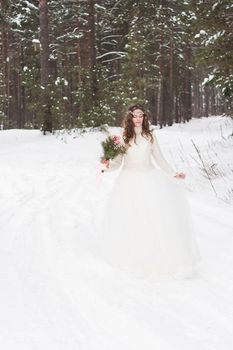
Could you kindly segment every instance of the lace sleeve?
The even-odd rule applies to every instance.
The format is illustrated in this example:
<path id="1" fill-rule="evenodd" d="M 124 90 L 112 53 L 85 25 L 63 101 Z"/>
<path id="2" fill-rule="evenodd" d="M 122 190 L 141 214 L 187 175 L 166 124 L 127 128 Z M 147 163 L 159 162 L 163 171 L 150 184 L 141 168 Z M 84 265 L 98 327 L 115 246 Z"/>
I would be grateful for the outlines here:
<path id="1" fill-rule="evenodd" d="M 154 138 L 151 149 L 152 151 L 152 156 L 157 164 L 158 164 L 160 168 L 170 175 L 175 176 L 177 172 L 176 172 L 164 158 L 157 140 L 157 138 L 154 130 L 153 132 L 153 138 Z"/>

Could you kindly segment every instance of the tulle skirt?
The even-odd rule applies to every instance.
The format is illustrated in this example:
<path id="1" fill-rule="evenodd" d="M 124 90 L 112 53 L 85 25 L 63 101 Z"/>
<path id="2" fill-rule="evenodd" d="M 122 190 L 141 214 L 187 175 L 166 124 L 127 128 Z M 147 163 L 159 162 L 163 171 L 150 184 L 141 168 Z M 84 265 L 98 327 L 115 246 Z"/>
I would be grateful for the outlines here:
<path id="1" fill-rule="evenodd" d="M 188 201 L 186 197 L 186 192 L 181 179 L 171 178 L 161 170 L 154 167 L 143 171 L 139 171 L 132 169 L 123 169 L 117 178 L 105 209 L 101 232 L 98 243 L 101 257 L 107 262 L 113 266 L 131 273 L 139 277 L 156 279 L 185 278 L 192 278 L 195 274 L 196 265 L 201 259 L 193 228 L 192 218 Z"/>

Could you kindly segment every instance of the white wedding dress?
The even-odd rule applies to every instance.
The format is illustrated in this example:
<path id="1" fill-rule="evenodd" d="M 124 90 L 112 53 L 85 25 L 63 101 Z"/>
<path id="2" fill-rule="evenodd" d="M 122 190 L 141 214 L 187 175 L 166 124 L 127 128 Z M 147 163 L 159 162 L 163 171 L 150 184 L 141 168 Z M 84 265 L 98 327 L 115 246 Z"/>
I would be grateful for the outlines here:
<path id="1" fill-rule="evenodd" d="M 114 185 L 112 192 L 107 204 L 104 216 L 102 231 L 98 239 L 98 244 L 102 258 L 113 266 L 130 272 L 139 277 L 157 279 L 178 278 L 189 278 L 194 276 L 196 263 L 201 260 L 199 250 L 194 235 L 190 210 L 186 196 L 185 189 L 181 183 L 185 180 L 174 178 L 175 172 L 163 157 L 157 141 L 155 131 L 153 131 L 154 140 L 153 144 L 141 135 L 141 127 L 135 127 L 136 137 L 136 145 L 132 140 L 131 145 L 124 156 L 119 156 L 110 162 L 107 172 L 117 169 L 123 165 Z"/>

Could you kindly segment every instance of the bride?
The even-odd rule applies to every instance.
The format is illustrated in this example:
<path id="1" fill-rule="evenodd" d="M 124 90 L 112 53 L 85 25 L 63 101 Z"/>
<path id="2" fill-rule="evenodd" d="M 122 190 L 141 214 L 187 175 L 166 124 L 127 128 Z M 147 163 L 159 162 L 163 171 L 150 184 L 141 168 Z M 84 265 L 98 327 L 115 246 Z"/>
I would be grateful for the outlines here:
<path id="1" fill-rule="evenodd" d="M 184 179 L 186 175 L 181 172 L 175 172 L 164 158 L 158 144 L 155 131 L 151 131 L 149 122 L 143 107 L 137 104 L 130 107 L 124 121 L 123 141 L 128 151 L 123 155 L 119 155 L 113 160 L 102 160 L 105 172 L 113 171 L 122 165 L 122 169 L 117 178 L 106 207 L 102 229 L 98 244 L 101 250 L 101 254 L 105 261 L 116 267 L 132 273 L 137 276 L 155 279 L 180 278 L 190 278 L 194 276 L 196 264 L 201 258 L 194 236 L 190 211 L 186 196 L 185 190 L 178 179 Z"/>

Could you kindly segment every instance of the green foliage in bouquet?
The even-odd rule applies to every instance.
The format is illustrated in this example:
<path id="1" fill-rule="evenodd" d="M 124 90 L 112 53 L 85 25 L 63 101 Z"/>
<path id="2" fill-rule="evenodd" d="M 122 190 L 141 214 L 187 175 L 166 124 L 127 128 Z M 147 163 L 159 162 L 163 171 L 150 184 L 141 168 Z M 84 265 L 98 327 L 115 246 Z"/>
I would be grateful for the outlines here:
<path id="1" fill-rule="evenodd" d="M 126 147 L 122 144 L 121 137 L 116 135 L 114 135 L 107 137 L 106 140 L 101 143 L 103 148 L 103 154 L 104 154 L 101 158 L 102 160 L 106 159 L 105 160 L 113 159 L 119 155 L 120 154 L 125 154 L 126 152 Z"/>

